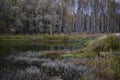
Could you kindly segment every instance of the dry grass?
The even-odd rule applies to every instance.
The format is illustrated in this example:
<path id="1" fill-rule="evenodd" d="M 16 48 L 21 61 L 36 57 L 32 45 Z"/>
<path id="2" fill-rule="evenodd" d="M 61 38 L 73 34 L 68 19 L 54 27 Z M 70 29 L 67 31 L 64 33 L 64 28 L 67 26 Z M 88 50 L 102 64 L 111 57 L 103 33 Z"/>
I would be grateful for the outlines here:
<path id="1" fill-rule="evenodd" d="M 64 51 L 60 50 L 56 50 L 58 51 L 55 50 L 53 51 L 45 51 L 41 52 L 40 57 L 41 58 L 46 58 L 55 59 L 63 57 L 62 56 L 62 55 L 72 53 L 70 51 L 66 51 L 62 50 Z"/>

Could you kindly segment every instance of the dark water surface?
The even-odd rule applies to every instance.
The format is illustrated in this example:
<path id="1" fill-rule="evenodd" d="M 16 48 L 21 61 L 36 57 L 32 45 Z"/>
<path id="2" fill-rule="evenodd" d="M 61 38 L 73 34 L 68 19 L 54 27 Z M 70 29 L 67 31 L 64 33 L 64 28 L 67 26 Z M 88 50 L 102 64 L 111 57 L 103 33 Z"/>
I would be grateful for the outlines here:
<path id="1" fill-rule="evenodd" d="M 42 51 L 59 50 L 70 50 L 70 51 L 79 49 L 85 45 L 79 45 L 82 43 L 78 42 L 73 42 L 75 41 L 71 42 L 57 42 L 59 43 L 55 42 L 45 42 L 31 41 L 17 40 L 3 40 L 1 41 L 0 42 L 0 57 L 7 56 L 10 54 L 22 52 L 31 51 L 36 51 L 34 52 L 39 51 L 39 52 Z"/>

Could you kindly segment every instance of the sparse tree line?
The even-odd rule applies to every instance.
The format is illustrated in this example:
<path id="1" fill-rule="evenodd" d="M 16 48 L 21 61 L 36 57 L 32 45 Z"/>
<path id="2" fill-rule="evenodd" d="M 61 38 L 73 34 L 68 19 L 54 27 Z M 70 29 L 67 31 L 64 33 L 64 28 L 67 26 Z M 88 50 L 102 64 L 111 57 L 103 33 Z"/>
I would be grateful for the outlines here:
<path id="1" fill-rule="evenodd" d="M 82 32 L 89 33 L 109 32 L 119 32 L 120 30 L 120 2 L 118 2 L 115 0 L 0 0 L 0 34 L 8 33 L 11 34 L 22 34 L 20 33 L 27 34 L 31 34 L 36 33 L 34 34 L 43 33 L 53 34 L 58 33 L 70 33 L 75 32 L 84 33 Z"/>

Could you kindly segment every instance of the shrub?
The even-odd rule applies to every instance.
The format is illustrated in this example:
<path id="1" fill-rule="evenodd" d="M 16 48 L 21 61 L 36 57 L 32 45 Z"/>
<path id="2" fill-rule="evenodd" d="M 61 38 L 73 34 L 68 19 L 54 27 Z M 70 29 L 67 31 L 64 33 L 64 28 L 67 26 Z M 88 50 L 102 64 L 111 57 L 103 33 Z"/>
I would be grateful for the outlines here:
<path id="1" fill-rule="evenodd" d="M 88 47 L 93 51 L 98 51 L 96 52 L 105 51 L 119 51 L 120 49 L 120 40 L 117 36 L 113 35 L 108 35 L 106 38 L 98 40 L 99 41 L 95 41 L 91 46 Z"/>

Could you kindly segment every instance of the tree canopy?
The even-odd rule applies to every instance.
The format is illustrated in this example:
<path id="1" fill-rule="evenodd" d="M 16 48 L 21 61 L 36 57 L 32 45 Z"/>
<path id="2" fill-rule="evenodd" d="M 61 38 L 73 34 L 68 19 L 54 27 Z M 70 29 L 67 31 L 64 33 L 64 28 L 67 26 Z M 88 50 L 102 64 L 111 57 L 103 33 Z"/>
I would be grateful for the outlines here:
<path id="1" fill-rule="evenodd" d="M 35 33 L 38 34 L 38 33 L 42 34 L 46 33 L 50 34 L 61 33 L 71 33 L 76 32 L 83 33 L 87 33 L 114 32 L 119 32 L 120 30 L 120 2 L 115 0 L 0 0 L 0 34 L 8 33 L 11 34 L 20 34 L 22 33 L 27 34 L 31 34 Z"/>

